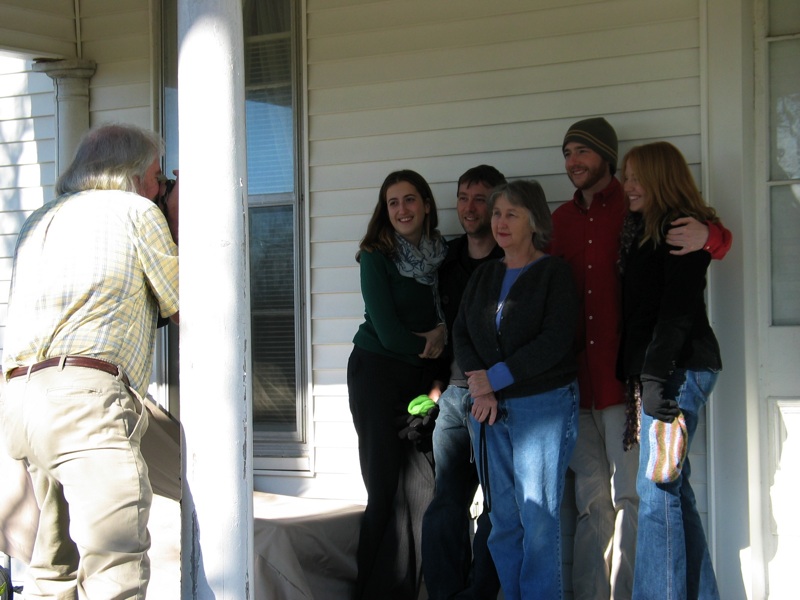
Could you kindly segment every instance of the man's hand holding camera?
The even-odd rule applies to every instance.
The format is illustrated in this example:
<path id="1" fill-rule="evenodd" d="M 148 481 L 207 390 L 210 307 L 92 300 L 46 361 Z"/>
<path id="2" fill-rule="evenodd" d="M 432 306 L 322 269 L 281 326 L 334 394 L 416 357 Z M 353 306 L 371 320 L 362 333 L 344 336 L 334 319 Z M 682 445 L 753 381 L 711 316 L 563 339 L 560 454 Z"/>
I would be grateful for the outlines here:
<path id="1" fill-rule="evenodd" d="M 166 217 L 169 229 L 176 245 L 180 242 L 178 241 L 179 225 L 179 185 L 178 178 L 179 172 L 177 169 L 172 171 L 176 179 L 169 179 L 165 177 L 161 182 L 163 192 L 155 201 Z"/>

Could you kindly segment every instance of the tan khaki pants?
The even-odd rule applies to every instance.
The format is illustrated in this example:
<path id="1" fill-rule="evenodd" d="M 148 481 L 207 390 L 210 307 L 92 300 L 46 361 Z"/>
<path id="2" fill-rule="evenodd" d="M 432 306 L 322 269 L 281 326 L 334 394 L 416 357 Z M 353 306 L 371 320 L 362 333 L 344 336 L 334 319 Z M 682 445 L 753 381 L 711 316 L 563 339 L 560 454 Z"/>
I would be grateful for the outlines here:
<path id="1" fill-rule="evenodd" d="M 636 480 L 639 458 L 638 445 L 626 453 L 623 449 L 623 434 L 625 427 L 625 405 L 617 405 L 601 410 L 580 409 L 577 443 L 569 466 L 575 472 L 575 493 L 578 515 L 574 540 L 573 573 L 573 590 L 575 600 L 630 600 L 632 592 L 638 512 L 638 496 L 636 490 Z"/>
<path id="2" fill-rule="evenodd" d="M 79 367 L 54 367 L 11 380 L 6 384 L 0 406 L 0 425 L 10 456 L 27 462 L 41 514 L 32 558 L 24 588 L 26 598 L 45 598 L 95 600 L 144 599 L 149 575 L 148 549 L 151 542 L 146 528 L 153 495 L 139 441 L 147 427 L 147 415 L 139 399 L 117 378 L 97 370 Z"/>

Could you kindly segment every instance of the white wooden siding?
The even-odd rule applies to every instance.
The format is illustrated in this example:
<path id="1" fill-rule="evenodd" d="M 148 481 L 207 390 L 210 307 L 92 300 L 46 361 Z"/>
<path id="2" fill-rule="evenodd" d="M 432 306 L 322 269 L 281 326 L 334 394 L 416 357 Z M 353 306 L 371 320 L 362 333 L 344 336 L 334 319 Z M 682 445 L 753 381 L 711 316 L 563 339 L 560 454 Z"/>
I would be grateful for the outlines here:
<path id="1" fill-rule="evenodd" d="M 454 211 L 455 181 L 464 170 L 481 163 L 493 164 L 511 178 L 538 178 L 554 208 L 574 191 L 564 172 L 561 144 L 567 127 L 577 119 L 604 114 L 619 133 L 621 154 L 633 144 L 666 138 L 682 149 L 697 176 L 701 159 L 700 4 L 697 0 L 605 0 L 540 1 L 518 0 L 388 0 L 380 2 L 349 0 L 307 0 L 306 41 L 311 341 L 315 467 L 318 478 L 346 471 L 343 461 L 357 474 L 358 462 L 347 399 L 345 370 L 354 332 L 364 316 L 354 255 L 386 173 L 399 168 L 417 169 L 431 184 L 439 208 L 442 231 L 449 236 L 460 233 Z M 692 457 L 700 506 L 705 507 L 705 436 L 700 433 Z M 306 481 L 302 486 L 287 484 L 285 490 L 316 495 L 316 487 Z M 347 453 L 342 449 L 342 434 L 352 448 Z"/>
<path id="2" fill-rule="evenodd" d="M 3 41 L 4 49 L 16 51 L 20 53 L 40 57 L 76 57 L 76 49 L 74 11 L 74 0 L 5 0 L 0 6 L 0 37 Z"/>
<path id="3" fill-rule="evenodd" d="M 31 72 L 31 62 L 16 56 L 0 54 L 0 127 L 0 354 L 2 350 L 7 316 L 7 303 L 11 277 L 13 252 L 19 230 L 28 215 L 52 197 L 55 178 L 55 145 L 54 96 L 52 82 L 45 74 Z"/>
<path id="4" fill-rule="evenodd" d="M 156 127 L 154 104 L 155 91 L 158 85 L 153 66 L 158 46 L 154 40 L 153 18 L 150 0 L 80 0 L 80 39 L 76 43 L 75 4 L 74 0 L 4 0 L 0 5 L 0 48 L 15 51 L 29 58 L 49 57 L 68 58 L 79 56 L 97 62 L 97 70 L 90 83 L 90 125 L 106 122 L 126 122 L 149 128 Z"/>
<path id="5" fill-rule="evenodd" d="M 159 83 L 154 81 L 153 64 L 155 50 L 151 33 L 150 1 L 146 0 L 117 0 L 110 2 L 103 0 L 81 0 L 81 32 L 83 56 L 97 62 L 97 70 L 90 83 L 90 122 L 92 126 L 105 122 L 127 122 L 147 128 L 158 128 L 158 123 L 154 121 L 155 115 L 153 89 Z"/>

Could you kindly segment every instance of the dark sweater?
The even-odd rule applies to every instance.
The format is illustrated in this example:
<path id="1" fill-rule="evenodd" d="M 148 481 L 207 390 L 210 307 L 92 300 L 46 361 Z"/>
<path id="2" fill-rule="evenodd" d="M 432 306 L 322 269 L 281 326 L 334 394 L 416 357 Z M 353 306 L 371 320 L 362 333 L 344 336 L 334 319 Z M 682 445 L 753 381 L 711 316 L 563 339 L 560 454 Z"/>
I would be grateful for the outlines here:
<path id="1" fill-rule="evenodd" d="M 452 338 L 453 327 L 457 316 L 463 293 L 472 274 L 481 264 L 502 258 L 504 253 L 496 244 L 488 256 L 480 259 L 470 258 L 469 254 L 467 234 L 464 234 L 448 242 L 448 253 L 438 272 L 439 288 L 439 293 L 446 324 L 448 329 L 449 341 L 443 354 L 443 359 L 446 365 L 450 365 L 454 357 Z"/>
<path id="2" fill-rule="evenodd" d="M 424 285 L 409 277 L 402 276 L 393 262 L 387 256 L 377 251 L 369 252 L 363 251 L 360 255 L 361 290 L 365 305 L 365 321 L 360 326 L 353 340 L 354 344 L 363 349 L 415 365 L 423 365 L 424 361 L 417 355 L 425 349 L 425 339 L 413 333 L 435 329 L 438 321 L 432 286 Z"/>
<path id="3" fill-rule="evenodd" d="M 462 296 L 469 280 L 474 271 L 483 263 L 503 258 L 503 252 L 501 248 L 495 245 L 487 257 L 479 259 L 470 259 L 467 235 L 465 234 L 448 241 L 448 252 L 444 261 L 439 268 L 439 292 L 447 326 L 451 333 L 460 305 Z"/>
<path id="4" fill-rule="evenodd" d="M 643 374 L 665 379 L 675 367 L 693 370 L 706 369 L 718 370 L 722 367 L 718 343 L 708 321 L 704 297 L 706 274 L 711 258 L 708 252 L 694 252 L 681 256 L 671 255 L 668 251 L 675 248 L 664 243 L 657 246 L 650 240 L 640 248 L 636 239 L 624 256 L 624 271 L 622 281 L 623 297 L 623 331 L 618 363 L 618 374 L 622 379 Z"/>
<path id="5" fill-rule="evenodd" d="M 475 271 L 464 293 L 453 333 L 456 358 L 463 371 L 486 370 L 500 362 L 505 362 L 514 380 L 513 384 L 495 393 L 497 399 L 529 396 L 567 385 L 576 378 L 577 368 L 573 346 L 578 315 L 578 301 L 570 268 L 566 262 L 557 257 L 544 257 L 521 274 L 510 290 L 504 302 L 499 330 L 495 320 L 498 300 L 506 268 L 502 261 L 492 261 L 481 266 Z"/>

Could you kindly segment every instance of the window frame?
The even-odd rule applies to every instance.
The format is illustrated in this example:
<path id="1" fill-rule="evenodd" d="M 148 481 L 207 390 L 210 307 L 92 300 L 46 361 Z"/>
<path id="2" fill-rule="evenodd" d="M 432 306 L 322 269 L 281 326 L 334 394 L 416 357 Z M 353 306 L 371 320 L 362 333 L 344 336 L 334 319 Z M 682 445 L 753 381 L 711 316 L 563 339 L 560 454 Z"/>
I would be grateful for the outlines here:
<path id="1" fill-rule="evenodd" d="M 273 194 L 248 194 L 248 223 L 251 209 L 271 206 L 292 205 L 293 256 L 294 260 L 294 305 L 296 432 L 257 431 L 253 422 L 253 462 L 254 474 L 310 474 L 312 468 L 310 446 L 311 421 L 309 376 L 310 353 L 307 279 L 309 275 L 307 265 L 308 215 L 306 209 L 306 160 L 304 96 L 305 84 L 303 65 L 303 39 L 302 0 L 287 0 L 290 4 L 290 39 L 293 136 L 294 192 Z M 160 119 L 165 136 L 177 132 L 177 124 L 169 121 L 177 119 L 177 92 L 167 86 L 169 73 L 177 74 L 177 49 L 171 49 L 170 44 L 177 46 L 177 0 L 164 0 L 162 4 L 161 23 L 161 58 L 158 62 L 160 81 Z M 170 338 L 169 369 L 177 377 L 177 335 Z M 170 386 L 171 408 L 174 414 L 179 414 L 178 392 Z M 171 170 L 179 151 L 176 138 L 166 166 Z M 248 224 L 248 253 L 250 241 Z M 250 352 L 254 346 L 251 338 Z"/>
<path id="2" fill-rule="evenodd" d="M 774 233 L 775 205 L 780 201 L 779 190 L 798 186 L 800 179 L 787 176 L 776 176 L 773 152 L 776 146 L 772 128 L 772 49 L 783 42 L 800 40 L 800 32 L 771 32 L 771 11 L 774 3 L 770 0 L 762 0 L 758 6 L 755 55 L 757 68 L 756 74 L 757 144 L 757 171 L 756 184 L 760 189 L 758 193 L 764 208 L 760 233 L 768 246 L 763 250 L 766 269 L 760 273 L 761 286 L 766 292 L 764 319 L 769 329 L 790 329 L 798 327 L 797 314 L 788 319 L 778 314 L 778 300 L 776 288 L 776 253 L 779 249 Z"/>
<path id="3" fill-rule="evenodd" d="M 297 432 L 292 434 L 274 432 L 254 431 L 253 447 L 254 469 L 256 474 L 272 471 L 309 471 L 311 467 L 309 447 L 309 406 L 307 356 L 308 337 L 305 266 L 306 262 L 306 220 L 304 178 L 305 159 L 303 150 L 304 130 L 302 94 L 303 89 L 302 46 L 300 11 L 301 3 L 296 0 L 288 0 L 290 4 L 290 32 L 293 133 L 294 194 L 248 194 L 248 216 L 251 208 L 293 204 L 294 299 L 295 371 L 296 422 Z"/>

